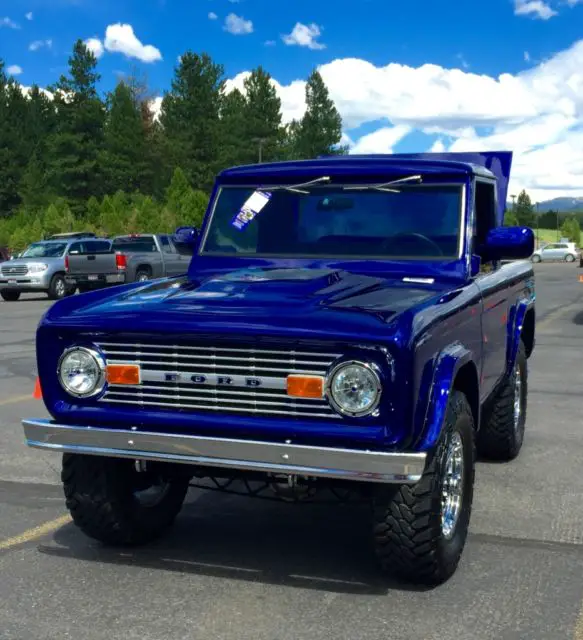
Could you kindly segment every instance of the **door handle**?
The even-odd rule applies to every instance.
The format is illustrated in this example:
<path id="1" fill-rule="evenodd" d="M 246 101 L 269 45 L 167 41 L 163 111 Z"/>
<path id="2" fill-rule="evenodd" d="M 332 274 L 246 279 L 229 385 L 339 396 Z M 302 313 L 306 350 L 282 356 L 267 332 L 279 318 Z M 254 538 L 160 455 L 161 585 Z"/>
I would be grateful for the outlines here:
<path id="1" fill-rule="evenodd" d="M 86 258 L 89 260 L 95 260 L 96 258 L 96 256 L 95 255 L 91 255 Z"/>

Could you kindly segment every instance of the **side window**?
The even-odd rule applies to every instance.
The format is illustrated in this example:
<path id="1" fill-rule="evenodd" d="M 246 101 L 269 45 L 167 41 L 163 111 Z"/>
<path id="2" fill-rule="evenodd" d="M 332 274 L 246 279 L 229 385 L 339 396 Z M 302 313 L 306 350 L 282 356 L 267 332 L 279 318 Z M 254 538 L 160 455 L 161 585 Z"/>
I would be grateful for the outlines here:
<path id="1" fill-rule="evenodd" d="M 488 182 L 476 181 L 475 186 L 475 203 L 473 233 L 473 252 L 479 254 L 480 247 L 485 242 L 488 232 L 496 226 L 496 207 L 495 184 Z M 494 268 L 491 261 L 485 262 L 483 261 L 481 265 L 481 273 L 490 272 Z"/>
<path id="2" fill-rule="evenodd" d="M 160 240 L 162 247 L 162 251 L 165 253 L 175 253 L 174 248 L 168 236 L 160 236 Z"/>
<path id="3" fill-rule="evenodd" d="M 85 253 L 105 253 L 109 252 L 110 248 L 110 243 L 102 241 L 87 241 L 84 243 L 85 247 Z"/>
<path id="4" fill-rule="evenodd" d="M 77 243 L 73 243 L 70 245 L 68 253 L 73 255 L 82 253 L 83 251 L 83 247 L 81 242 L 75 242 Z"/>

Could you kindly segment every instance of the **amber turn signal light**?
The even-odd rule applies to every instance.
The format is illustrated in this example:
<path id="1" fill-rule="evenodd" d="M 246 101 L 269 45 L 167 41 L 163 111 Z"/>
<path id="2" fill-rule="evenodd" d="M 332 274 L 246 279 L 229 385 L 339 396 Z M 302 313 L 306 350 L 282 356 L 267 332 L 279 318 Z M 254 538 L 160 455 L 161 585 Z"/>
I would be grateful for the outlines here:
<path id="1" fill-rule="evenodd" d="M 289 375 L 287 379 L 287 393 L 289 396 L 303 398 L 322 398 L 324 394 L 324 381 L 323 377 L 315 376 Z"/>
<path id="2" fill-rule="evenodd" d="M 108 364 L 106 371 L 106 378 L 108 383 L 120 385 L 136 385 L 140 384 L 140 365 L 122 364 Z"/>

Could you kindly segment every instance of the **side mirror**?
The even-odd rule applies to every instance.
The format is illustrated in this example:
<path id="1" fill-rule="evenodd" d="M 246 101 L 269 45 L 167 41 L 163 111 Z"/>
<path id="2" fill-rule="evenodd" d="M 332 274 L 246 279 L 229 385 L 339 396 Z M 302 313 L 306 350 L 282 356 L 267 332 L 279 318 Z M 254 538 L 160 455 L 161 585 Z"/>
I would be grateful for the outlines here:
<path id="1" fill-rule="evenodd" d="M 180 254 L 189 254 L 191 255 L 195 252 L 199 238 L 199 233 L 197 228 L 188 226 L 184 226 L 176 229 L 176 230 L 172 238 Z"/>
<path id="2" fill-rule="evenodd" d="M 480 254 L 483 260 L 504 260 L 527 259 L 532 255 L 535 249 L 535 235 L 530 227 L 498 227 L 491 230 L 488 234 L 485 243 L 480 249 Z"/>

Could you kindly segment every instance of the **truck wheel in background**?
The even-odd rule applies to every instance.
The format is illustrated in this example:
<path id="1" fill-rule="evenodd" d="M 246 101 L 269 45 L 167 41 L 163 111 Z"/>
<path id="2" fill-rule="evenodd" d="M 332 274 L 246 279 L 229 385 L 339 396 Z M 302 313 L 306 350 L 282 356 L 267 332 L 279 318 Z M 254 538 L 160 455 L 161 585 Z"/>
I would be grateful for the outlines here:
<path id="1" fill-rule="evenodd" d="M 1 297 L 6 301 L 12 302 L 20 300 L 19 299 L 21 294 L 19 291 L 9 290 L 2 290 L 0 293 Z"/>
<path id="2" fill-rule="evenodd" d="M 145 267 L 141 267 L 136 271 L 135 280 L 137 282 L 144 282 L 150 280 L 152 274 L 150 269 Z"/>
<path id="3" fill-rule="evenodd" d="M 374 498 L 374 541 L 376 553 L 384 570 L 408 582 L 435 586 L 446 581 L 456 570 L 467 538 L 473 498 L 475 457 L 474 422 L 469 404 L 464 394 L 454 390 L 450 396 L 442 433 L 438 444 L 427 460 L 427 465 L 422 477 L 416 485 L 386 486 L 378 489 Z"/>
<path id="4" fill-rule="evenodd" d="M 59 274 L 55 274 L 52 278 L 49 286 L 48 295 L 49 299 L 54 300 L 58 300 L 64 298 L 67 294 L 67 286 L 63 275 Z"/>
<path id="5" fill-rule="evenodd" d="M 189 478 L 185 476 L 163 476 L 163 465 L 150 467 L 149 463 L 145 470 L 138 472 L 135 461 L 131 460 L 74 454 L 64 454 L 62 474 L 66 503 L 75 524 L 87 535 L 108 545 L 134 545 L 146 543 L 160 536 L 173 522 L 180 511 L 188 489 Z"/>
<path id="6" fill-rule="evenodd" d="M 506 461 L 514 459 L 519 454 L 524 439 L 527 402 L 527 386 L 528 370 L 525 345 L 521 339 L 519 346 L 514 370 L 497 393 L 492 405 L 483 419 L 477 438 L 478 455 L 489 459 Z"/>

